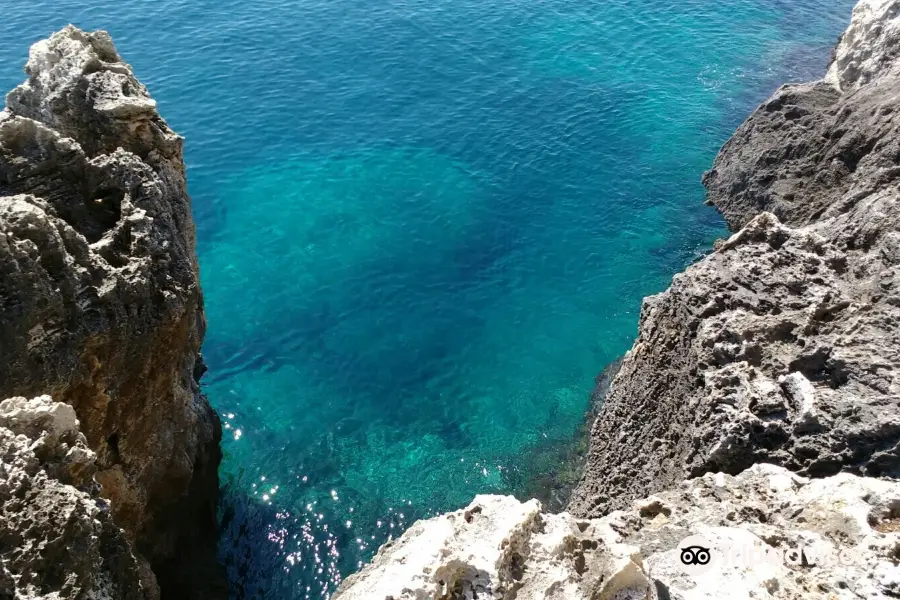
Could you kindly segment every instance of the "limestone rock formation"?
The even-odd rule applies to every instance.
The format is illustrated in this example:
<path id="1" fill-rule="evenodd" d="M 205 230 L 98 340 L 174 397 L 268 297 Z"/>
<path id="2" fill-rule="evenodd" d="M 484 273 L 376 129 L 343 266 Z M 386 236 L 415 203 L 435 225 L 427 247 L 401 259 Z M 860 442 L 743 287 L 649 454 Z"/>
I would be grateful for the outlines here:
<path id="1" fill-rule="evenodd" d="M 718 245 L 712 254 L 675 277 L 668 291 L 644 300 L 637 341 L 625 359 L 594 425 L 587 467 L 568 509 L 578 516 L 600 516 L 642 497 L 708 472 L 738 473 L 758 462 L 776 463 L 806 476 L 822 477 L 844 471 L 872 476 L 900 476 L 900 129 L 900 60 L 897 56 L 900 0 L 862 0 L 836 52 L 828 77 L 816 83 L 784 86 L 758 108 L 722 150 L 705 181 L 710 199 L 738 232 Z"/>
<path id="2" fill-rule="evenodd" d="M 834 52 L 827 79 L 839 89 L 845 92 L 857 89 L 888 71 L 897 69 L 896 60 L 900 55 L 900 5 L 892 0 L 862 0 L 855 6 L 851 23 Z"/>
<path id="3" fill-rule="evenodd" d="M 142 571 L 123 532 L 114 524 L 105 501 L 97 496 L 93 479 L 96 457 L 80 432 L 74 409 L 69 405 L 53 402 L 48 395 L 32 399 L 14 398 L 0 402 L 0 557 L 0 599 L 18 599 L 43 597 L 64 600 L 111 598 L 125 600 L 155 599 L 157 590 L 151 573 Z"/>
<path id="4" fill-rule="evenodd" d="M 89 446 L 96 455 L 98 481 L 116 524 L 123 528 L 141 561 L 149 561 L 163 590 L 177 590 L 180 596 L 190 596 L 193 587 L 219 581 L 215 558 L 220 422 L 200 392 L 197 379 L 204 369 L 199 354 L 205 326 L 189 198 L 186 189 L 181 140 L 158 115 L 155 102 L 120 57 L 106 32 L 86 33 L 70 26 L 32 47 L 26 70 L 29 79 L 7 96 L 6 109 L 0 113 L 0 397 L 47 395 L 74 408 Z"/>
<path id="5" fill-rule="evenodd" d="M 585 520 L 563 514 L 544 514 L 538 501 L 522 503 L 509 496 L 478 496 L 468 508 L 416 523 L 401 537 L 383 547 L 370 565 L 345 581 L 335 600 L 458 600 L 480 598 L 513 600 L 685 600 L 769 598 L 783 600 L 895 598 L 900 591 L 900 483 L 843 474 L 813 481 L 771 465 L 757 465 L 736 477 L 710 473 L 599 519 Z M 680 555 L 695 543 L 705 544 L 712 558 L 706 566 L 683 563 Z"/>

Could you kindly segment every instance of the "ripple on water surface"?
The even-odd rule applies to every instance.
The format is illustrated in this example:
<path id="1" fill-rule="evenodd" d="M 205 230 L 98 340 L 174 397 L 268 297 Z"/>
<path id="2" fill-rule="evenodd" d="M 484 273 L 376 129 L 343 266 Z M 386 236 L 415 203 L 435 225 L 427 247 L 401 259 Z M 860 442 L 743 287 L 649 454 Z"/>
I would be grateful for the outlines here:
<path id="1" fill-rule="evenodd" d="M 0 84 L 7 89 L 19 82 L 27 44 L 66 24 L 108 29 L 175 129 L 184 134 L 208 316 L 206 393 L 223 416 L 225 500 L 222 549 L 236 597 L 324 598 L 379 545 L 418 518 L 461 506 L 483 491 L 524 494 L 562 466 L 555 457 L 581 423 L 593 377 L 632 343 L 642 296 L 664 289 L 672 275 L 706 250 L 723 231 L 719 218 L 703 205 L 699 177 L 736 124 L 781 81 L 821 74 L 833 40 L 844 27 L 854 0 L 767 0 L 663 2 L 659 0 L 485 0 L 261 1 L 5 0 L 0 29 Z"/>

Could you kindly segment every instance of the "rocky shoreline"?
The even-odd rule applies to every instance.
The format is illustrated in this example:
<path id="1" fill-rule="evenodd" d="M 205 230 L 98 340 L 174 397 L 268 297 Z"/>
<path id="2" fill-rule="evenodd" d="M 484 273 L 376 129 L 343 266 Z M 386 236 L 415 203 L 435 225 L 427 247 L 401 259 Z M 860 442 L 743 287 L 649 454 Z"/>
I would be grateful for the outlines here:
<path id="1" fill-rule="evenodd" d="M 566 512 L 552 515 L 537 501 L 479 495 L 468 508 L 417 523 L 341 586 L 336 597 L 346 600 L 503 598 L 507 599 L 900 598 L 900 441 L 900 99 L 900 0 L 861 0 L 821 82 L 783 86 L 740 127 L 704 178 L 709 198 L 736 233 L 675 279 L 667 292 L 645 299 L 636 344 L 595 391 L 598 415 L 590 432 L 585 468 Z M 0 462 L 0 600 L 39 597 L 60 599 L 225 598 L 224 575 L 216 559 L 220 423 L 199 388 L 205 322 L 180 137 L 160 118 L 154 102 L 104 32 L 86 33 L 71 26 L 32 47 L 25 83 L 9 93 L 0 125 L 0 400 Z M 679 561 L 679 545 L 690 536 L 702 536 L 716 557 L 760 551 L 770 562 L 717 562 L 700 578 Z M 570 486 L 562 474 L 547 486 Z"/>
<path id="2" fill-rule="evenodd" d="M 547 514 L 536 499 L 523 503 L 509 496 L 478 496 L 467 508 L 414 524 L 402 537 L 385 545 L 371 563 L 346 580 L 336 597 L 342 600 L 421 599 L 447 600 L 484 598 L 566 600 L 673 600 L 777 598 L 783 599 L 892 598 L 900 591 L 896 553 L 900 539 L 896 507 L 900 505 L 900 483 L 845 474 L 818 480 L 803 478 L 778 466 L 759 464 L 738 475 L 708 474 L 597 519 L 579 519 L 569 513 Z M 681 561 L 678 542 L 694 538 L 711 550 L 713 559 L 699 575 Z"/>
<path id="3" fill-rule="evenodd" d="M 704 180 L 710 202 L 724 215 L 735 235 L 716 244 L 714 252 L 675 277 L 669 290 L 644 300 L 637 340 L 616 374 L 592 429 L 586 467 L 565 514 L 547 514 L 536 500 L 525 504 L 503 497 L 479 497 L 465 510 L 421 522 L 381 549 L 371 564 L 345 582 L 336 598 L 448 599 L 489 597 L 510 599 L 891 598 L 900 596 L 900 481 L 900 316 L 900 104 L 900 1 L 861 0 L 835 51 L 827 76 L 818 82 L 784 86 L 754 112 L 723 148 Z M 771 564 L 732 564 L 695 577 L 677 559 L 680 542 L 692 535 L 704 535 L 714 555 L 733 554 L 737 547 L 781 556 Z M 811 543 L 826 543 L 842 560 L 818 560 Z"/>
<path id="4" fill-rule="evenodd" d="M 759 462 L 775 463 L 806 476 L 821 477 L 844 471 L 873 476 L 900 476 L 900 223 L 897 186 L 900 154 L 896 93 L 900 88 L 900 63 L 893 56 L 900 40 L 900 3 L 864 0 L 854 9 L 853 22 L 839 44 L 827 76 L 819 82 L 784 86 L 754 112 L 723 148 L 704 180 L 709 198 L 737 232 L 703 260 L 676 276 L 669 290 L 644 300 L 638 338 L 625 360 L 593 430 L 587 469 L 568 509 L 580 516 L 597 516 L 691 477 L 718 471 L 735 474 Z"/>

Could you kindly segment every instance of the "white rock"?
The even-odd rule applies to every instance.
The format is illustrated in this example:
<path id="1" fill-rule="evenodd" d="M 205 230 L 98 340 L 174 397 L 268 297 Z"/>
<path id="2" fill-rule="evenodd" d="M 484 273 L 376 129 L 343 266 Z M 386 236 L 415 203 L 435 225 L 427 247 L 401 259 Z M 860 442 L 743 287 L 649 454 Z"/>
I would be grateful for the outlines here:
<path id="1" fill-rule="evenodd" d="M 543 514 L 537 501 L 522 503 L 508 496 L 480 496 L 466 509 L 415 523 L 401 538 L 384 546 L 368 566 L 344 582 L 335 598 L 339 600 L 438 600 L 486 598 L 509 600 L 692 600 L 733 599 L 828 600 L 848 598 L 888 598 L 900 588 L 900 569 L 893 559 L 900 548 L 900 533 L 892 532 L 900 516 L 900 483 L 844 474 L 812 481 L 775 466 L 762 463 L 737 476 L 713 474 L 685 482 L 680 487 L 634 503 L 633 508 L 593 520 L 578 520 L 568 514 Z M 697 539 L 709 549 L 711 560 L 703 568 L 681 562 L 682 551 Z"/>
<path id="2" fill-rule="evenodd" d="M 58 439 L 68 434 L 79 434 L 79 423 L 74 408 L 67 404 L 54 402 L 50 396 L 45 395 L 29 399 L 18 397 L 7 399 L 0 402 L 0 425 L 14 432 L 38 437 L 31 432 L 39 434 L 43 432 Z"/>
<path id="3" fill-rule="evenodd" d="M 885 72 L 884 67 L 895 60 L 897 46 L 900 42 L 900 2 L 896 0 L 861 0 L 854 9 L 851 23 L 835 50 L 833 61 L 825 78 L 843 91 L 851 91 L 857 89 Z"/>
<path id="4" fill-rule="evenodd" d="M 820 426 L 820 412 L 817 407 L 816 390 L 810 381 L 802 373 L 796 372 L 780 378 L 779 381 L 785 393 L 791 401 L 798 414 L 795 427 L 798 431 L 811 430 Z"/>

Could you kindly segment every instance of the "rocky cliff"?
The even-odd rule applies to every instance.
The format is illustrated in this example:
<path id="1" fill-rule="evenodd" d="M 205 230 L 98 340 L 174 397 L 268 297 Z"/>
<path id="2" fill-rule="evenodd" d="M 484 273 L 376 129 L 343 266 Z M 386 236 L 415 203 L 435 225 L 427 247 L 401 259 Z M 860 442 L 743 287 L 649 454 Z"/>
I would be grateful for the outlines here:
<path id="1" fill-rule="evenodd" d="M 183 142 L 158 115 L 156 105 L 104 32 L 88 33 L 70 27 L 33 46 L 26 68 L 27 81 L 10 93 L 0 117 L 0 397 L 47 395 L 73 408 L 95 463 L 99 495 L 108 500 L 111 518 L 85 524 L 86 529 L 120 527 L 141 568 L 144 591 L 152 597 L 157 589 L 147 565 L 151 567 L 165 598 L 191 596 L 220 580 L 215 560 L 219 420 L 199 390 L 198 379 L 204 369 L 199 353 L 205 325 L 182 148 Z M 96 514 L 93 499 L 69 489 L 88 480 L 52 476 L 26 494 L 51 494 L 82 516 Z M 27 597 L 29 588 L 49 593 L 57 575 L 36 575 L 28 582 L 21 571 L 3 575 Z M 6 452 L 2 461 L 29 463 L 28 477 L 38 478 L 44 463 Z M 45 563 L 21 568 L 67 570 L 47 556 Z M 96 597 L 71 592 L 61 597 Z"/>
<path id="2" fill-rule="evenodd" d="M 900 477 L 900 73 L 900 0 L 862 0 L 836 49 L 827 76 L 819 82 L 782 87 L 755 111 L 724 147 L 704 180 L 710 199 L 737 233 L 717 243 L 713 253 L 675 277 L 669 290 L 644 300 L 636 343 L 621 364 L 594 425 L 586 468 L 565 514 L 544 514 L 539 504 L 500 497 L 479 497 L 465 510 L 418 523 L 398 540 L 382 548 L 371 565 L 346 581 L 337 596 L 341 600 L 503 598 L 530 599 L 877 598 L 900 597 L 900 483 L 882 477 Z M 701 574 L 686 568 L 680 556 L 688 536 L 716 557 Z"/>
<path id="3" fill-rule="evenodd" d="M 709 198 L 738 233 L 718 245 L 712 254 L 675 277 L 669 290 L 644 301 L 637 340 L 625 359 L 593 429 L 587 469 L 569 507 L 576 516 L 598 516 L 687 478 L 718 471 L 735 474 L 759 462 L 775 463 L 807 476 L 822 477 L 844 471 L 872 476 L 900 475 L 900 176 L 900 61 L 895 57 L 900 39 L 900 1 L 864 0 L 855 8 L 852 24 L 837 47 L 827 78 L 815 83 L 784 86 L 757 109 L 722 150 L 705 179 Z"/>

